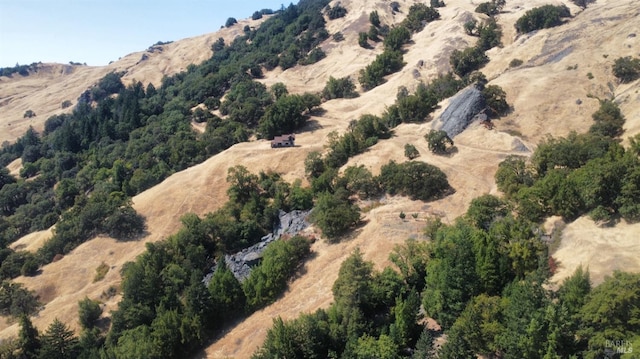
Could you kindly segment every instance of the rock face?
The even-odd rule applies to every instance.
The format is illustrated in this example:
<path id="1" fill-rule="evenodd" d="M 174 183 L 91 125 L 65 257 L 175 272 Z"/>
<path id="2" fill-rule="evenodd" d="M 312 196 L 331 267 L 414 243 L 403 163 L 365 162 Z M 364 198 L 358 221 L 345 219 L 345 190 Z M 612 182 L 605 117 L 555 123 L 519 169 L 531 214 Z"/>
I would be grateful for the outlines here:
<path id="1" fill-rule="evenodd" d="M 238 280 L 242 282 L 249 276 L 252 267 L 258 265 L 262 257 L 262 255 L 268 244 L 279 239 L 283 236 L 293 236 L 307 228 L 310 224 L 305 220 L 311 211 L 304 211 L 296 210 L 286 213 L 280 210 L 279 217 L 279 224 L 274 228 L 273 232 L 261 238 L 260 242 L 237 253 L 230 255 L 225 255 L 225 262 L 227 266 Z M 217 267 L 218 266 L 214 266 L 209 274 L 206 275 L 203 281 L 207 286 Z"/>
<path id="2" fill-rule="evenodd" d="M 463 131 L 475 118 L 487 106 L 481 91 L 472 86 L 462 90 L 451 99 L 448 106 L 434 124 L 434 128 L 445 131 L 450 138 L 452 138 Z"/>

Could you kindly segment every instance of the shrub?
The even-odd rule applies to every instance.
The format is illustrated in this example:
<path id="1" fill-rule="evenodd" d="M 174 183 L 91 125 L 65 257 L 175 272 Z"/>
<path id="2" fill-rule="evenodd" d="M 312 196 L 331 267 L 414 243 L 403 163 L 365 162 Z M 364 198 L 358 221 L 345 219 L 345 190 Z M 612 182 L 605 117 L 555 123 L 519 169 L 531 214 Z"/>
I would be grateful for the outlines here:
<path id="1" fill-rule="evenodd" d="M 517 59 L 512 59 L 509 64 L 509 67 L 512 68 L 521 66 L 523 63 L 524 62 L 520 59 L 519 59 L 515 58 Z"/>
<path id="2" fill-rule="evenodd" d="M 110 268 L 109 267 L 106 263 L 102 262 L 96 269 L 96 273 L 93 280 L 94 283 L 104 279 Z"/>
<path id="3" fill-rule="evenodd" d="M 406 143 L 404 147 L 404 156 L 411 160 L 416 158 L 420 156 L 420 154 L 416 147 L 414 145 Z"/>
<path id="4" fill-rule="evenodd" d="M 62 102 L 61 107 L 63 109 L 67 108 L 71 106 L 72 106 L 72 102 L 70 100 L 66 100 Z"/>
<path id="5" fill-rule="evenodd" d="M 400 8 L 399 10 L 400 4 L 396 1 L 392 1 L 390 4 L 390 6 L 393 12 L 400 12 Z"/>
<path id="6" fill-rule="evenodd" d="M 626 83 L 633 81 L 640 78 L 640 59 L 628 56 L 626 57 L 621 57 L 615 60 L 612 70 L 613 70 L 613 75 L 621 80 L 621 82 Z"/>
<path id="7" fill-rule="evenodd" d="M 434 8 L 442 7 L 446 6 L 445 5 L 444 1 L 440 0 L 430 0 L 430 6 Z"/>
<path id="8" fill-rule="evenodd" d="M 474 35 L 477 28 L 478 21 L 474 19 L 467 21 L 463 26 L 463 27 L 465 31 L 468 35 Z"/>
<path id="9" fill-rule="evenodd" d="M 30 109 L 26 111 L 25 112 L 23 116 L 23 118 L 31 118 L 36 116 L 36 113 L 32 110 Z"/>
<path id="10" fill-rule="evenodd" d="M 252 20 L 257 20 L 262 18 L 263 16 L 263 14 L 261 12 L 257 11 L 255 11 L 252 16 Z"/>
<path id="11" fill-rule="evenodd" d="M 529 10 L 521 17 L 517 20 L 515 25 L 517 32 L 521 34 L 540 29 L 554 27 L 562 24 L 562 18 L 569 17 L 571 16 L 570 11 L 565 5 L 560 5 L 556 6 L 552 5 L 543 5 L 545 6 L 534 8 Z"/>
<path id="12" fill-rule="evenodd" d="M 337 42 L 343 41 L 344 39 L 344 35 L 340 32 L 338 32 L 333 35 L 333 40 Z"/>

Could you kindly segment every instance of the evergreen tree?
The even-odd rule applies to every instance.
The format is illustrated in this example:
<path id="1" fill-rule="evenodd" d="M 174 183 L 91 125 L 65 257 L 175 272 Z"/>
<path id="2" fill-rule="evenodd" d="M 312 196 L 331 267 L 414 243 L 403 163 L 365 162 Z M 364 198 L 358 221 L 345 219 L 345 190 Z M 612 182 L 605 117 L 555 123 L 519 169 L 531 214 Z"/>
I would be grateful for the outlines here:
<path id="1" fill-rule="evenodd" d="M 56 318 L 49 326 L 48 328 L 42 336 L 42 347 L 40 353 L 39 358 L 44 359 L 70 359 L 76 357 L 78 350 L 78 338 L 75 336 L 73 331 L 65 324 Z"/>
<path id="2" fill-rule="evenodd" d="M 24 314 L 20 316 L 19 323 L 20 327 L 18 343 L 21 352 L 21 356 L 27 359 L 38 358 L 37 354 L 41 346 L 41 344 L 38 331 L 33 325 L 29 317 Z"/>

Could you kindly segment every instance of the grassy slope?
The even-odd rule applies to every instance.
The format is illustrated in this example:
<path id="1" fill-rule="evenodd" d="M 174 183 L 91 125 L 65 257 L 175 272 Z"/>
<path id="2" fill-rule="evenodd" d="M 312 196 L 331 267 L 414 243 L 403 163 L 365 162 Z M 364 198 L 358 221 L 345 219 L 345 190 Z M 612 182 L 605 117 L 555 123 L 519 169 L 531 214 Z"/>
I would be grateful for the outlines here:
<path id="1" fill-rule="evenodd" d="M 391 158 L 402 162 L 404 143 L 414 143 L 423 155 L 416 160 L 429 162 L 444 170 L 456 191 L 454 195 L 428 205 L 403 198 L 390 198 L 364 216 L 366 223 L 344 242 L 330 246 L 318 240 L 312 247 L 316 254 L 280 300 L 232 328 L 202 355 L 209 357 L 248 357 L 261 343 L 273 317 L 293 318 L 300 313 L 327 306 L 332 300 L 331 288 L 341 263 L 355 247 L 360 247 L 367 258 L 383 266 L 392 247 L 410 236 L 418 236 L 425 217 L 436 214 L 448 222 L 463 213 L 472 198 L 485 193 L 496 193 L 493 175 L 499 162 L 514 151 L 512 133 L 520 133 L 519 139 L 531 148 L 548 133 L 565 136 L 570 130 L 585 131 L 598 104 L 585 96 L 589 93 L 602 97 L 614 95 L 627 119 L 625 137 L 640 132 L 639 82 L 618 86 L 610 71 L 614 58 L 638 54 L 638 39 L 626 36 L 640 26 L 640 5 L 631 0 L 598 1 L 583 12 L 567 3 L 576 16 L 566 25 L 516 38 L 511 25 L 528 9 L 548 2 L 540 0 L 509 1 L 499 20 L 505 31 L 504 48 L 489 50 L 491 62 L 482 70 L 492 82 L 503 87 L 515 111 L 497 123 L 493 131 L 474 125 L 455 139 L 459 152 L 451 157 L 437 157 L 429 154 L 423 136 L 431 127 L 430 123 L 398 126 L 394 138 L 379 143 L 367 152 L 351 159 L 349 164 L 364 164 L 375 172 Z M 118 284 L 120 267 L 143 251 L 145 242 L 160 240 L 178 229 L 180 216 L 188 211 L 202 214 L 216 209 L 226 201 L 226 168 L 240 163 L 253 171 L 274 170 L 283 173 L 288 181 L 303 177 L 303 161 L 309 151 L 322 150 L 329 131 L 344 131 L 350 121 L 365 113 L 379 114 L 394 101 L 397 87 L 403 85 L 412 90 L 419 80 L 427 81 L 438 72 L 447 70 L 449 52 L 475 42 L 474 38 L 465 35 L 461 25 L 472 16 L 475 5 L 466 0 L 450 0 L 441 10 L 442 20 L 430 24 L 417 36 L 405 55 L 406 67 L 400 72 L 390 76 L 387 83 L 352 100 L 333 100 L 322 105 L 326 113 L 312 121 L 307 131 L 296 136 L 299 147 L 274 151 L 263 141 L 239 144 L 197 166 L 176 174 L 157 186 L 135 197 L 135 208 L 148 218 L 149 234 L 137 242 L 118 243 L 108 238 L 97 238 L 82 245 L 61 260 L 46 266 L 39 277 L 17 279 L 49 301 L 34 323 L 44 329 L 56 316 L 73 326 L 77 320 L 77 301 L 85 296 L 96 298 L 109 287 Z M 329 39 L 323 46 L 328 57 L 315 65 L 271 72 L 264 80 L 266 85 L 283 81 L 292 93 L 321 90 L 329 76 L 357 76 L 358 70 L 370 62 L 381 49 L 365 50 L 357 46 L 357 32 L 368 30 L 368 13 L 377 8 L 383 22 L 389 24 L 401 21 L 404 14 L 391 15 L 386 2 L 343 0 L 341 4 L 349 10 L 348 16 L 328 23 L 329 32 L 343 31 L 346 40 L 337 44 Z M 632 241 L 633 233 L 640 233 L 640 225 L 622 225 L 609 229 L 596 228 L 589 220 L 580 219 L 567 226 L 560 249 L 555 253 L 561 264 L 555 280 L 568 276 L 579 263 L 588 264 L 596 283 L 615 268 L 640 271 L 639 246 Z M 145 82 L 159 80 L 158 67 L 170 73 L 182 69 L 191 61 L 201 60 L 203 46 L 221 36 L 217 33 L 170 44 L 162 54 L 167 68 L 151 61 L 133 66 L 142 54 L 134 54 L 112 64 L 110 68 L 130 68 L 129 76 Z M 29 126 L 20 117 L 30 107 L 39 115 L 33 121 L 44 121 L 48 115 L 42 83 L 29 97 L 6 103 L 0 123 L 4 127 L 6 118 L 15 126 Z M 65 99 L 75 99 L 89 84 L 68 82 L 66 91 L 48 107 L 58 106 Z M 112 268 L 103 281 L 92 283 L 96 267 L 104 261 Z M 0 324 L 0 338 L 15 335 L 17 325 Z M 44 83 L 54 86 L 74 74 L 50 78 Z M 508 64 L 514 57 L 525 61 L 521 68 L 509 69 Z M 408 216 L 404 222 L 397 216 L 400 211 L 419 214 L 417 221 Z M 117 305 L 118 296 L 105 301 L 106 313 Z M 12 86 L 0 81 L 0 99 Z M 405 12 L 412 2 L 399 1 Z M 632 257 L 625 261 L 618 260 L 623 252 Z M 88 68 L 95 72 L 106 73 L 105 68 Z M 30 248 L 30 240 L 26 238 L 20 243 Z M 424 60 L 424 67 L 416 67 L 419 60 Z M 594 75 L 593 81 L 587 78 L 588 71 Z M 578 63 L 576 70 L 566 69 Z M 29 98 L 23 107 L 16 106 Z"/>

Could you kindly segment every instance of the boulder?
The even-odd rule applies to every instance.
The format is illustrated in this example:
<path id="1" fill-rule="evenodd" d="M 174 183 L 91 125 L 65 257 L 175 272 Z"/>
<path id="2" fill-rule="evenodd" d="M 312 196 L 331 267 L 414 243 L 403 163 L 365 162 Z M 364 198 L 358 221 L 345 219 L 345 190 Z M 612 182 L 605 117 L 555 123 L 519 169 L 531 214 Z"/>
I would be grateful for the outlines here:
<path id="1" fill-rule="evenodd" d="M 274 228 L 273 232 L 266 235 L 257 243 L 236 253 L 225 255 L 225 263 L 237 279 L 241 282 L 248 278 L 253 267 L 259 264 L 263 253 L 268 244 L 279 239 L 284 235 L 289 236 L 294 236 L 308 227 L 309 223 L 305 220 L 311 211 L 304 211 L 296 210 L 291 212 L 280 211 L 279 216 L 279 224 Z M 217 264 L 212 267 L 210 272 L 204 277 L 203 281 L 207 286 L 217 268 Z"/>
<path id="2" fill-rule="evenodd" d="M 442 113 L 438 119 L 433 124 L 434 129 L 444 130 L 450 138 L 452 138 L 466 129 L 468 125 L 476 119 L 476 115 L 480 114 L 486 107 L 486 103 L 481 91 L 473 86 L 470 86 L 460 91 L 449 101 L 449 105 Z"/>

